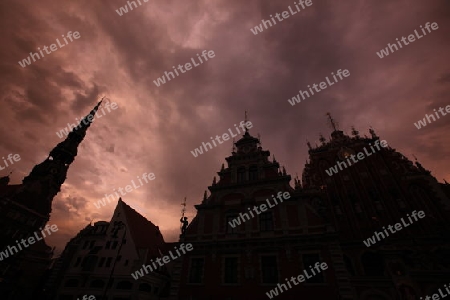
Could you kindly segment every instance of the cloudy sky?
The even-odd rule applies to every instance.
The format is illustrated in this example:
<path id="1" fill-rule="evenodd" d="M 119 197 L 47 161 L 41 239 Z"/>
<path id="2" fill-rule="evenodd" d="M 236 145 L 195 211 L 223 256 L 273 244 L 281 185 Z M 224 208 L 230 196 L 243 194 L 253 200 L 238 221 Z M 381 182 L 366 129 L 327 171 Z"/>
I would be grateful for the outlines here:
<path id="1" fill-rule="evenodd" d="M 370 126 L 393 147 L 411 159 L 414 154 L 439 180 L 450 180 L 449 164 L 450 116 L 445 116 L 419 130 L 413 125 L 427 113 L 450 104 L 450 2 L 444 0 L 414 1 L 406 0 L 384 1 L 353 0 L 349 1 L 313 0 L 313 5 L 255 36 L 249 29 L 260 24 L 261 20 L 295 7 L 292 0 L 151 0 L 121 16 L 115 11 L 126 4 L 125 0 L 73 1 L 40 0 L 3 0 L 0 5 L 0 90 L 0 156 L 18 153 L 23 160 L 0 172 L 1 177 L 14 170 L 11 184 L 19 184 L 35 164 L 42 162 L 60 139 L 55 133 L 87 113 L 104 94 L 120 107 L 94 122 L 81 146 L 60 193 L 54 200 L 50 224 L 57 224 L 60 230 L 47 241 L 61 251 L 67 241 L 92 220 L 109 220 L 116 205 L 111 203 L 97 210 L 93 203 L 146 172 L 154 172 L 156 179 L 126 195 L 123 200 L 161 228 L 166 241 L 175 241 L 179 232 L 180 204 L 185 196 L 188 200 L 187 215 L 191 218 L 196 214 L 193 205 L 201 202 L 204 191 L 231 151 L 232 142 L 228 141 L 196 158 L 189 152 L 214 136 L 223 134 L 242 120 L 246 109 L 253 124 L 251 135 L 261 134 L 262 146 L 271 151 L 292 176 L 301 175 L 307 155 L 306 140 L 318 143 L 319 133 L 330 136 L 325 114 L 329 111 L 347 133 L 352 125 L 366 135 Z M 286 101 L 308 86 L 320 82 L 338 69 L 348 69 L 352 75 L 293 107 Z M 412 34 L 427 22 L 437 22 L 438 29 L 382 59 L 375 54 L 397 38 Z M 184 65 L 204 50 L 214 50 L 215 57 L 159 87 L 152 82 L 178 64 Z M 50 46 L 69 31 L 81 33 L 79 38 L 23 68 L 18 63 L 39 47 Z"/>

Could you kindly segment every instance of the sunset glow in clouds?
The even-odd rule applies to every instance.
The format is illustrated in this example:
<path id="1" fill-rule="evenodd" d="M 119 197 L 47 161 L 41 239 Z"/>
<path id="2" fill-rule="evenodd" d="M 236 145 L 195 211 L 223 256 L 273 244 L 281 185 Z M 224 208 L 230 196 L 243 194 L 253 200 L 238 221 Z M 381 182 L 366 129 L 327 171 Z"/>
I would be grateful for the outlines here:
<path id="1" fill-rule="evenodd" d="M 156 178 L 124 196 L 122 200 L 160 227 L 166 241 L 178 239 L 181 202 L 187 196 L 187 215 L 190 221 L 195 214 L 194 205 L 201 202 L 204 192 L 232 150 L 231 140 L 195 158 L 190 151 L 240 122 L 247 109 L 253 137 L 260 133 L 264 149 L 270 150 L 291 175 L 301 174 L 307 155 L 306 140 L 317 143 L 321 132 L 328 139 L 331 129 L 327 127 L 325 113 L 330 112 L 347 134 L 353 124 L 364 136 L 371 125 L 381 138 L 389 141 L 389 145 L 410 158 L 414 155 L 437 179 L 450 181 L 450 172 L 446 161 L 450 155 L 449 118 L 442 118 L 418 130 L 413 124 L 437 108 L 448 105 L 450 66 L 448 55 L 450 51 L 450 3 L 446 1 L 400 1 L 379 2 L 356 0 L 346 2 L 318 1 L 295 15 L 256 35 L 249 30 L 274 14 L 283 12 L 293 1 L 250 0 L 178 1 L 151 0 L 121 16 L 115 11 L 126 4 L 124 0 L 74 2 L 6 0 L 0 4 L 1 44 L 0 157 L 13 153 L 22 159 L 1 172 L 0 176 L 11 174 L 11 184 L 18 184 L 61 140 L 55 133 L 89 112 L 104 95 L 117 104 L 118 109 L 93 123 L 90 127 L 60 193 L 54 200 L 50 224 L 58 224 L 58 234 L 50 236 L 46 241 L 60 252 L 68 240 L 91 221 L 110 220 L 116 202 L 97 209 L 94 204 L 115 189 L 128 185 L 130 180 L 147 172 L 153 172 Z M 314 82 L 319 82 L 338 69 L 351 69 L 351 76 L 293 106 L 285 102 Z M 375 54 L 400 37 L 409 35 L 427 22 L 439 24 L 439 29 L 382 59 Z M 153 81 L 206 50 L 214 50 L 215 57 L 157 87 Z M 69 31 L 78 32 L 81 37 L 22 68 L 18 62 L 54 42 Z"/>

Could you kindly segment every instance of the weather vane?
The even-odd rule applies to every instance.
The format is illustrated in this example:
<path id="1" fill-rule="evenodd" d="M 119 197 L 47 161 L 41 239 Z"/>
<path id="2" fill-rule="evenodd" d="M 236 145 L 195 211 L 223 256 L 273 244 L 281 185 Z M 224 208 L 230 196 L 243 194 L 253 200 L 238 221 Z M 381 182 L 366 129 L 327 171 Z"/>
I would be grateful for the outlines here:
<path id="1" fill-rule="evenodd" d="M 181 204 L 183 207 L 181 211 L 182 213 L 182 215 L 180 219 L 181 224 L 180 227 L 181 233 L 183 236 L 188 225 L 187 217 L 185 217 L 186 205 L 186 198 L 185 196 L 183 203 Z"/>

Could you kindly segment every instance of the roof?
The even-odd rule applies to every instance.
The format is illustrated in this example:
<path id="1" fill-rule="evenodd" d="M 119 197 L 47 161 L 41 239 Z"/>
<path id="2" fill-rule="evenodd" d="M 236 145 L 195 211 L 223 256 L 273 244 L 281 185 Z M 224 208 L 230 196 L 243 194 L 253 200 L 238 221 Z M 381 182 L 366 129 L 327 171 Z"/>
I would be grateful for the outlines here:
<path id="1" fill-rule="evenodd" d="M 123 200 L 119 199 L 118 205 L 121 205 L 123 212 L 124 212 L 129 231 L 135 244 L 137 249 L 149 249 L 149 257 L 161 257 L 161 252 L 166 254 L 167 250 L 166 244 L 158 226 L 154 225 L 154 224 L 124 202 Z"/>

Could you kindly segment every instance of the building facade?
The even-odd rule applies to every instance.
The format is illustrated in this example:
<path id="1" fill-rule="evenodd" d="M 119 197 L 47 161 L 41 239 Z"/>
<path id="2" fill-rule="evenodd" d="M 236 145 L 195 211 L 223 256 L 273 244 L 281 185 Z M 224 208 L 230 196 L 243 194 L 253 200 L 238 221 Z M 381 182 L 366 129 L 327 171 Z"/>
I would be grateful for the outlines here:
<path id="1" fill-rule="evenodd" d="M 197 214 L 180 241 L 192 243 L 194 248 L 180 263 L 179 289 L 172 291 L 171 299 L 194 300 L 216 299 L 220 300 L 265 299 L 270 295 L 279 299 L 298 299 L 299 294 L 308 299 L 333 299 L 340 291 L 344 294 L 349 293 L 348 282 L 334 276 L 337 272 L 346 274 L 338 237 L 330 222 L 310 205 L 319 198 L 323 202 L 326 196 L 321 189 L 303 191 L 297 180 L 294 188 L 290 186 L 291 178 L 275 159 L 270 160 L 270 152 L 262 149 L 259 139 L 251 136 L 247 130 L 243 137 L 235 143 L 235 151 L 226 159 L 228 166 L 223 165 L 218 173 L 219 179 L 214 178 L 212 185 L 208 187 L 211 193 L 208 197 L 206 191 L 202 203 L 196 206 Z M 317 263 L 325 263 L 328 268 L 306 280 L 298 285 L 289 281 L 309 271 Z M 232 221 L 237 219 L 241 220 L 240 226 Z M 279 296 L 269 292 L 275 288 Z M 279 195 L 290 195 L 280 199 Z M 257 213 L 253 207 L 261 208 Z"/>
<path id="2" fill-rule="evenodd" d="M 150 264 L 150 260 L 158 257 L 167 252 L 167 247 L 159 228 L 142 216 L 120 199 L 110 222 L 100 221 L 86 227 L 67 244 L 53 271 L 51 279 L 47 284 L 48 288 L 53 290 L 47 299 L 64 300 L 74 300 L 85 295 L 93 295 L 97 299 L 122 300 L 160 299 L 168 294 L 170 279 L 168 269 L 164 266 L 136 279 L 131 275 L 141 268 L 143 264 Z"/>
<path id="3" fill-rule="evenodd" d="M 419 162 L 413 163 L 370 130 L 371 137 L 361 137 L 354 128 L 351 137 L 338 130 L 333 119 L 329 116 L 333 131 L 330 139 L 320 138 L 321 146 L 312 147 L 308 142 L 309 156 L 301 180 L 294 178 L 294 188 L 290 184 L 291 178 L 275 159 L 269 160 L 270 153 L 261 148 L 259 140 L 247 133 L 235 144 L 236 150 L 226 159 L 228 166 L 223 166 L 209 188 L 211 195 L 206 193 L 201 204 L 196 205 L 197 214 L 179 241 L 193 243 L 194 250 L 177 263 L 180 275 L 175 277 L 170 299 L 191 300 L 222 299 L 227 300 L 278 298 L 276 299 L 314 299 L 410 300 L 434 293 L 450 281 L 450 236 L 448 184 L 440 184 Z M 279 286 L 292 276 L 300 274 L 317 262 L 326 262 L 329 268 L 322 273 L 288 289 Z M 291 197 L 259 214 L 247 217 L 251 208 L 265 202 L 280 191 L 289 193 Z M 415 212 L 423 211 L 424 217 L 393 233 L 384 230 L 411 217 Z M 233 228 L 229 222 L 239 217 L 242 223 Z M 266 293 L 277 288 L 278 296 Z M 373 245 L 366 241 L 373 237 Z"/>

